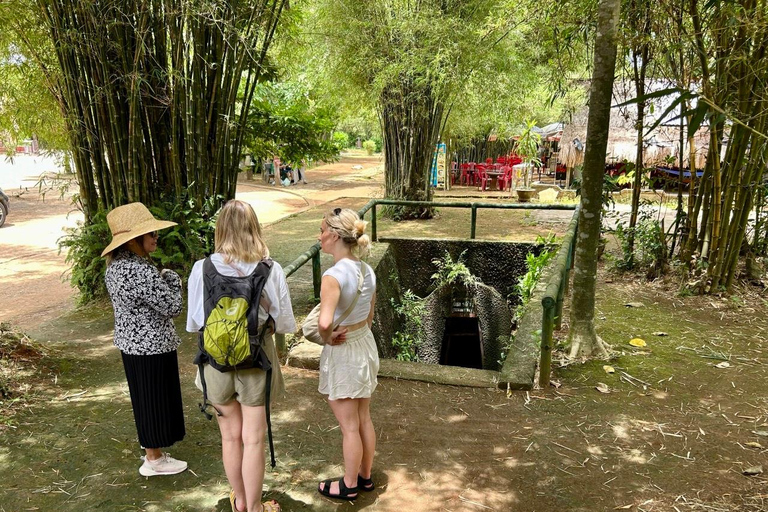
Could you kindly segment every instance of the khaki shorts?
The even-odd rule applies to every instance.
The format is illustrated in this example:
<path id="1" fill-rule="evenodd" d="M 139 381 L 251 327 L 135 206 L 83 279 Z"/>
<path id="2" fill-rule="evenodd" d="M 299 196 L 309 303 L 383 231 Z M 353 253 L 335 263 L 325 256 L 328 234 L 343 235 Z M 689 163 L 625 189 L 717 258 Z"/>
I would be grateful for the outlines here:
<path id="1" fill-rule="evenodd" d="M 227 372 L 220 372 L 206 363 L 204 370 L 208 400 L 212 403 L 218 405 L 224 405 L 236 399 L 241 405 L 256 407 L 266 405 L 266 372 L 259 369 L 250 369 Z M 273 361 L 272 372 L 271 401 L 279 399 L 284 395 L 285 388 L 273 335 L 264 337 L 264 349 L 269 360 Z M 198 389 L 202 391 L 199 370 L 195 382 Z"/>
<path id="2" fill-rule="evenodd" d="M 221 372 L 207 364 L 204 367 L 204 373 L 208 400 L 215 405 L 224 405 L 233 400 L 237 400 L 242 405 L 255 407 L 265 405 L 266 391 L 266 372 L 260 369 L 250 369 L 227 372 Z M 196 381 L 197 387 L 202 390 L 202 386 L 198 377 Z"/>

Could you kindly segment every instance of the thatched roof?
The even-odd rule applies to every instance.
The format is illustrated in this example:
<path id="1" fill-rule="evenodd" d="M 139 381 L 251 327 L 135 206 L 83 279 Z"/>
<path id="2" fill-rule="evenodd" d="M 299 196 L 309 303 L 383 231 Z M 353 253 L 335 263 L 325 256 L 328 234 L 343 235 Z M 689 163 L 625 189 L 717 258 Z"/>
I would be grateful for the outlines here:
<path id="1" fill-rule="evenodd" d="M 635 162 L 637 147 L 637 130 L 635 129 L 636 109 L 634 105 L 619 107 L 614 106 L 626 101 L 627 93 L 621 91 L 622 85 L 618 84 L 614 89 L 613 107 L 611 113 L 609 135 L 606 157 L 607 163 L 618 162 L 625 160 Z M 560 143 L 558 161 L 570 167 L 583 163 L 586 139 L 588 111 L 586 106 L 574 115 L 565 125 Z M 666 156 L 677 157 L 679 150 L 679 127 L 661 124 L 644 137 L 644 161 L 647 166 L 663 163 Z M 695 136 L 696 157 L 695 162 L 697 168 L 703 168 L 705 163 L 709 134 L 708 128 L 704 125 Z M 687 166 L 689 148 L 686 141 L 684 162 Z M 574 142 L 577 138 L 580 143 L 580 150 Z M 646 119 L 646 126 L 650 123 Z"/>

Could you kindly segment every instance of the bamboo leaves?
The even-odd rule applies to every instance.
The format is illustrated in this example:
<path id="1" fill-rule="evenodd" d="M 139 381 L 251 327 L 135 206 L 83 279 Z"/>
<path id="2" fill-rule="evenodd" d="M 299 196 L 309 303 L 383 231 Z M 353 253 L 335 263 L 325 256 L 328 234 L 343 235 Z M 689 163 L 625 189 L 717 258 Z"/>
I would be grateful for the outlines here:
<path id="1" fill-rule="evenodd" d="M 95 211 L 136 200 L 155 205 L 163 196 L 196 198 L 196 204 L 203 204 L 207 197 L 233 198 L 247 111 L 255 85 L 261 75 L 266 54 L 286 0 L 209 1 L 157 0 L 120 0 L 106 4 L 77 0 L 37 0 L 37 5 L 50 34 L 63 73 L 53 86 L 59 96 L 65 113 L 86 217 L 90 219 Z M 237 100 L 241 86 L 246 97 Z"/>

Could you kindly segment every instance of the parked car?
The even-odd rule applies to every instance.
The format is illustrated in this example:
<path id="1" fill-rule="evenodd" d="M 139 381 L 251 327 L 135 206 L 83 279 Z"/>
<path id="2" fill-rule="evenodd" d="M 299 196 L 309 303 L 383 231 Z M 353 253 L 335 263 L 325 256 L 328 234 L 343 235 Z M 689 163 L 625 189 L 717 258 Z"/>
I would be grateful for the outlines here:
<path id="1" fill-rule="evenodd" d="M 2 189 L 0 189 L 0 226 L 1 228 L 4 224 L 9 211 L 9 200 L 8 196 L 4 193 Z"/>

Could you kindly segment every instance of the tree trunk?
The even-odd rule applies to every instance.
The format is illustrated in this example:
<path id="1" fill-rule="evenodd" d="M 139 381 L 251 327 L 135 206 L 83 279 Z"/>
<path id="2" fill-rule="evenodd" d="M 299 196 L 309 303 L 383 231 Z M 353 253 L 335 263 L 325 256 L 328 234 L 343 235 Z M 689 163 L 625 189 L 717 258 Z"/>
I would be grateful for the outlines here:
<path id="1" fill-rule="evenodd" d="M 598 9 L 599 14 L 595 46 L 592 85 L 590 93 L 585 160 L 584 162 L 578 239 L 576 244 L 570 333 L 571 347 L 570 357 L 588 357 L 596 354 L 602 357 L 608 357 L 606 345 L 596 334 L 594 326 L 595 295 L 597 272 L 597 253 L 601 228 L 601 204 L 604 167 L 610 122 L 610 113 L 616 58 L 616 30 L 620 7 L 620 0 L 601 0 Z"/>
<path id="2" fill-rule="evenodd" d="M 430 88 L 423 86 L 418 92 L 412 81 L 404 80 L 398 86 L 385 89 L 382 94 L 380 105 L 380 116 L 383 129 L 383 150 L 385 158 L 385 192 L 387 198 L 414 201 L 430 201 L 432 197 L 432 188 L 429 181 L 430 171 L 444 111 L 442 102 L 434 97 Z M 397 219 L 420 218 L 431 218 L 434 213 L 432 208 L 421 206 L 402 206 L 391 208 L 392 216 Z"/>

